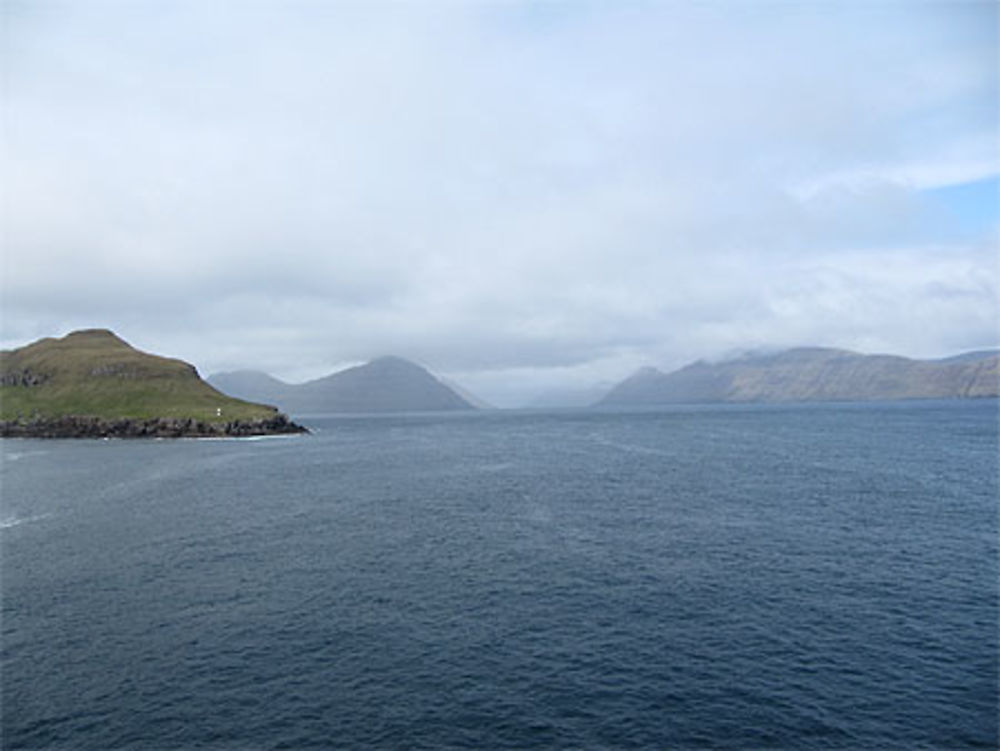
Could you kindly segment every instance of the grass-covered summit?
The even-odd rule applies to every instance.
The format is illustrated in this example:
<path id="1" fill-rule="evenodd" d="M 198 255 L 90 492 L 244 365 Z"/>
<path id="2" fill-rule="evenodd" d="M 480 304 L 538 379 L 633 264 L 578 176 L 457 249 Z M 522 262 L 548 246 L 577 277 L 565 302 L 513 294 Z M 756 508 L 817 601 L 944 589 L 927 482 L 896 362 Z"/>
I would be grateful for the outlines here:
<path id="1" fill-rule="evenodd" d="M 151 355 L 137 350 L 108 330 L 92 329 L 74 332 L 60 339 L 46 338 L 18 349 L 0 352 L 0 417 L 5 423 L 36 424 L 69 418 L 93 418 L 99 421 L 167 421 L 176 428 L 175 434 L 206 434 L 233 432 L 233 426 L 264 425 L 280 417 L 274 407 L 251 403 L 224 395 L 202 380 L 193 366 L 180 360 Z M 262 429 L 254 432 L 284 432 Z"/>

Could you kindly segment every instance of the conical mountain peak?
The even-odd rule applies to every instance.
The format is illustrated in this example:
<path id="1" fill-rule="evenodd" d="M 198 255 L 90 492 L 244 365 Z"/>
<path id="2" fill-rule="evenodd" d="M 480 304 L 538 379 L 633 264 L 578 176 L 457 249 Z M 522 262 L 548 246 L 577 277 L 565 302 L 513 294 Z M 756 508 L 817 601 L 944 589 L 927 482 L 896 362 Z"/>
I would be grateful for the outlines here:
<path id="1" fill-rule="evenodd" d="M 253 379 L 246 377 L 232 378 L 222 373 L 208 380 L 231 395 L 273 403 L 290 413 L 301 414 L 429 411 L 476 409 L 474 405 L 422 366 L 398 356 L 387 355 L 306 383 L 296 385 L 265 382 L 263 376 Z"/>

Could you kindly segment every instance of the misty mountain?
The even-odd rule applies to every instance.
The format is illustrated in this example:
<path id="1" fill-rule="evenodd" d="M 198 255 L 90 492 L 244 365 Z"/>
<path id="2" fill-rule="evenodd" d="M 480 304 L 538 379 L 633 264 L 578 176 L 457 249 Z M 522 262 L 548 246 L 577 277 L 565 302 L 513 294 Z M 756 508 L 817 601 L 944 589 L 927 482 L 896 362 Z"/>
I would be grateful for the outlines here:
<path id="1" fill-rule="evenodd" d="M 664 373 L 654 368 L 643 368 L 613 388 L 598 405 L 624 405 L 665 403 L 872 400 L 985 397 L 998 395 L 998 364 L 1000 356 L 997 351 L 974 352 L 939 360 L 916 360 L 892 355 L 866 355 L 844 350 L 823 348 L 797 348 L 775 353 L 746 355 L 722 362 L 698 361 L 671 373 Z"/>
<path id="2" fill-rule="evenodd" d="M 437 377 L 440 382 L 457 394 L 476 409 L 491 410 L 498 408 L 493 404 L 466 389 L 460 384 L 450 379 L 442 377 Z"/>
<path id="3" fill-rule="evenodd" d="M 230 395 L 253 394 L 253 400 L 269 404 L 279 405 L 282 410 L 297 414 L 386 412 L 460 410 L 476 409 L 475 405 L 420 366 L 401 358 L 388 356 L 302 384 L 289 384 L 258 371 L 240 371 L 211 375 L 208 380 L 213 386 Z"/>
<path id="4" fill-rule="evenodd" d="M 290 390 L 296 388 L 291 385 L 260 371 L 248 370 L 224 372 L 211 375 L 206 379 L 213 387 L 226 394 L 254 394 L 253 401 L 260 403 L 275 405 L 285 400 Z"/>

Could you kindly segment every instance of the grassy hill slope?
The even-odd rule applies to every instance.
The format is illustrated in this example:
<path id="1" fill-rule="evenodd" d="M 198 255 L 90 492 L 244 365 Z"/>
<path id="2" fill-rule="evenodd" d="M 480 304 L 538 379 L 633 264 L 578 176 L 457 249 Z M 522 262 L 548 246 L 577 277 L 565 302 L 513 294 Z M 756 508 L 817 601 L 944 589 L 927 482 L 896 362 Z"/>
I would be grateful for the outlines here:
<path id="1" fill-rule="evenodd" d="M 139 352 L 108 330 L 93 329 L 74 332 L 60 339 L 47 338 L 18 349 L 0 352 L 0 419 L 7 420 L 57 417 L 70 415 L 116 419 L 184 418 L 210 423 L 271 419 L 277 414 L 276 408 L 251 403 L 225 396 L 200 379 L 194 367 L 182 361 Z"/>

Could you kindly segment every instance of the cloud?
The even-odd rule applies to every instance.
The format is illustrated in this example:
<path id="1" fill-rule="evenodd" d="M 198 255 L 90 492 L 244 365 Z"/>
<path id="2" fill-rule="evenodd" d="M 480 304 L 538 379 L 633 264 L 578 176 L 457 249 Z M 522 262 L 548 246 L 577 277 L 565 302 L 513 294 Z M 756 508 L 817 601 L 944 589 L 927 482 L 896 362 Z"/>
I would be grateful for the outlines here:
<path id="1" fill-rule="evenodd" d="M 340 364 L 392 352 L 495 386 L 509 376 L 523 394 L 554 377 L 580 380 L 621 377 L 639 363 L 668 365 L 750 344 L 826 344 L 930 355 L 996 343 L 996 224 L 975 236 L 928 200 L 925 190 L 997 175 L 996 6 L 986 3 L 758 5 L 726 4 L 538 4 L 110 3 L 5 4 L 3 303 L 0 338 L 7 347 L 79 326 L 110 325 L 141 345 L 190 359 L 204 371 L 256 366 L 286 377 L 317 376 Z"/>

